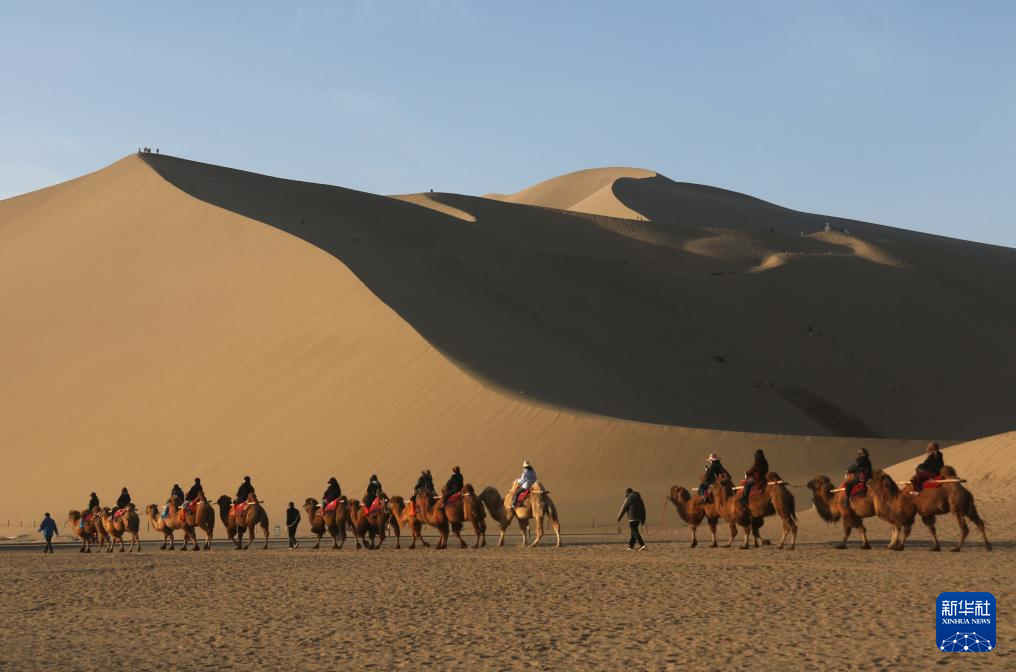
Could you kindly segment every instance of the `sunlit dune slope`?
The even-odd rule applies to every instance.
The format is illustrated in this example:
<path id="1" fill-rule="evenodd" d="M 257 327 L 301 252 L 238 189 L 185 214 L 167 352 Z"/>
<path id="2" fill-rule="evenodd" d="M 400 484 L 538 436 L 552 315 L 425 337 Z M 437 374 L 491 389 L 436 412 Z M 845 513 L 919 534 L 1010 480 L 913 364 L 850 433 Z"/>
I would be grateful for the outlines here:
<path id="1" fill-rule="evenodd" d="M 337 475 L 348 493 L 359 496 L 370 472 L 378 472 L 390 493 L 407 493 L 419 469 L 432 467 L 439 478 L 458 463 L 472 484 L 506 487 L 527 457 L 554 491 L 567 525 L 609 518 L 626 484 L 660 496 L 673 481 L 694 485 L 705 453 L 719 450 L 735 470 L 760 446 L 790 478 L 840 464 L 854 451 L 855 440 L 744 434 L 649 425 L 558 410 L 494 390 L 450 362 L 335 257 L 283 231 L 188 196 L 133 156 L 96 173 L 0 204 L 0 324 L 6 339 L 0 354 L 0 462 L 7 479 L 0 497 L 0 519 L 31 520 L 50 509 L 61 523 L 69 508 L 80 508 L 93 488 L 107 504 L 127 484 L 139 504 L 166 500 L 170 486 L 201 475 L 209 493 L 233 492 L 244 474 L 250 474 L 276 522 L 288 501 L 321 494 L 328 476 Z M 365 256 L 351 258 L 361 265 L 397 220 L 411 222 L 419 234 L 403 243 L 429 250 L 434 231 L 459 220 L 402 202 L 346 190 L 307 186 L 299 189 L 324 189 L 331 217 L 325 226 Z M 243 174 L 165 160 L 190 172 L 191 179 L 237 197 L 247 197 Z M 298 211 L 308 203 L 302 190 L 287 201 L 283 182 L 276 215 L 314 221 L 320 210 Z M 913 441 L 867 441 L 898 460 L 918 449 Z M 383 269 L 413 268 L 413 255 L 407 252 Z M 352 216 L 377 217 L 361 229 L 345 230 Z"/>
<path id="2" fill-rule="evenodd" d="M 485 197 L 511 203 L 517 203 L 622 218 L 642 218 L 641 214 L 618 200 L 613 191 L 614 183 L 621 178 L 642 179 L 653 177 L 655 173 L 643 169 L 618 167 L 582 170 L 547 180 L 513 194 L 489 194 Z"/>
<path id="3" fill-rule="evenodd" d="M 859 233 L 861 223 L 835 238 L 786 233 L 754 226 L 746 210 L 744 230 L 708 229 L 679 222 L 649 222 L 528 206 L 443 193 L 439 202 L 476 218 L 475 223 L 402 201 L 345 189 L 279 179 L 167 157 L 148 156 L 151 166 L 172 184 L 199 199 L 286 231 L 337 257 L 376 295 L 444 355 L 489 385 L 523 398 L 577 411 L 665 424 L 760 432 L 865 436 L 966 438 L 1008 429 L 1012 416 L 1016 362 L 1009 355 L 1016 328 L 1016 251 L 866 225 L 879 238 Z M 763 272 L 755 272 L 770 254 L 793 259 Z M 776 207 L 739 195 L 742 202 L 757 204 L 763 222 Z M 659 178 L 618 178 L 640 186 Z M 708 198 L 695 210 L 708 221 Z"/>

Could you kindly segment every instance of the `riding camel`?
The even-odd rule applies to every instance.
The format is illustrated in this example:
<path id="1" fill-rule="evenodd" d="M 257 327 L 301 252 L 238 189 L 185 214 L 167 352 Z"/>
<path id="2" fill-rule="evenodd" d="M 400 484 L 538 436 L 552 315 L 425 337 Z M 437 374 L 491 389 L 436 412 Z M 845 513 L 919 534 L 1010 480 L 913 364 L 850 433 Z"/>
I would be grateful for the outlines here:
<path id="1" fill-rule="evenodd" d="M 363 547 L 369 550 L 379 549 L 386 537 L 385 531 L 392 517 L 389 498 L 383 492 L 377 494 L 378 508 L 368 513 L 367 508 L 355 499 L 349 501 L 349 527 L 353 532 L 356 543 L 357 549 Z"/>
<path id="2" fill-rule="evenodd" d="M 512 519 L 517 519 L 523 538 L 522 545 L 537 546 L 544 536 L 544 520 L 549 517 L 551 525 L 556 537 L 555 547 L 561 547 L 559 518 L 555 505 L 541 483 L 536 482 L 520 506 L 513 506 L 516 489 L 514 485 L 502 496 L 494 487 L 487 487 L 481 492 L 480 497 L 493 518 L 497 521 L 500 528 L 499 546 L 503 546 L 506 531 Z M 529 545 L 529 527 L 531 519 L 536 522 L 537 530 L 535 540 Z"/>
<path id="3" fill-rule="evenodd" d="M 203 550 L 210 550 L 215 524 L 215 513 L 211 505 L 202 493 L 194 500 L 192 508 L 182 516 L 173 499 L 169 504 L 169 519 L 179 522 L 184 534 L 184 545 L 182 550 L 186 550 L 189 542 L 193 542 L 193 550 L 200 550 L 196 534 L 198 528 L 202 529 L 206 536 Z"/>
<path id="4" fill-rule="evenodd" d="M 100 550 L 112 550 L 112 539 L 108 532 L 102 523 L 101 518 L 102 508 L 96 508 L 92 513 L 92 520 L 95 525 L 95 540 Z"/>
<path id="5" fill-rule="evenodd" d="M 432 491 L 426 490 L 417 494 L 414 500 L 414 516 L 417 524 L 425 524 L 436 529 L 439 535 L 439 539 L 435 549 L 446 549 L 449 536 L 450 524 L 444 508 L 440 503 L 441 498 Z"/>
<path id="6" fill-rule="evenodd" d="M 131 537 L 131 541 L 128 552 L 132 552 L 136 548 L 141 551 L 139 536 L 139 518 L 132 503 L 127 510 L 114 518 L 109 508 L 102 508 L 100 515 L 101 525 L 106 531 L 110 539 L 107 552 L 112 552 L 115 544 L 119 542 L 120 552 L 124 552 L 123 535 L 128 532 Z"/>
<path id="7" fill-rule="evenodd" d="M 389 504 L 392 514 L 390 521 L 396 536 L 396 548 L 399 548 L 399 529 L 409 529 L 412 535 L 412 540 L 409 548 L 415 550 L 417 538 L 425 548 L 431 545 L 422 538 L 422 523 L 418 521 L 415 515 L 415 507 L 410 507 L 401 496 L 394 496 L 390 499 Z"/>
<path id="8" fill-rule="evenodd" d="M 346 528 L 349 513 L 346 498 L 342 497 L 333 509 L 325 513 L 320 506 L 318 500 L 311 498 L 305 499 L 304 509 L 308 516 L 311 532 L 316 535 L 317 539 L 314 549 L 319 549 L 322 538 L 326 531 L 333 539 L 333 549 L 341 549 L 347 539 Z"/>
<path id="9" fill-rule="evenodd" d="M 666 499 L 673 503 L 679 516 L 689 527 L 691 534 L 691 548 L 697 547 L 697 528 L 705 519 L 709 527 L 711 538 L 711 548 L 717 547 L 717 524 L 721 516 L 714 499 L 707 500 L 699 495 L 691 496 L 690 492 L 682 486 L 673 485 Z M 736 534 L 736 525 L 730 524 L 730 533 L 727 546 L 731 545 Z"/>
<path id="10" fill-rule="evenodd" d="M 848 506 L 846 502 L 846 494 L 833 493 L 833 482 L 826 476 L 819 474 L 805 485 L 812 491 L 814 506 L 819 516 L 828 523 L 841 522 L 843 530 L 843 539 L 835 548 L 846 549 L 848 539 L 853 530 L 857 529 L 862 539 L 861 549 L 867 550 L 871 548 L 863 520 L 875 516 L 874 503 L 870 487 L 865 489 L 864 493 L 850 498 Z"/>
<path id="11" fill-rule="evenodd" d="M 743 530 L 744 540 L 741 549 L 750 549 L 749 538 L 753 539 L 755 547 L 761 545 L 758 530 L 760 525 L 761 517 L 754 517 L 750 508 L 750 502 L 748 508 L 743 504 L 740 496 L 734 494 L 733 487 L 729 478 L 723 477 L 714 482 L 710 487 L 717 509 L 724 520 L 731 526 L 739 526 Z M 727 547 L 732 544 L 733 538 L 728 542 Z"/>
<path id="12" fill-rule="evenodd" d="M 912 486 L 908 483 L 901 489 L 893 479 L 881 470 L 875 472 L 871 484 L 876 514 L 891 524 L 893 528 L 893 536 L 888 547 L 892 550 L 902 550 L 910 533 L 915 517 L 919 516 L 931 534 L 933 540 L 932 551 L 941 551 L 935 524 L 935 516 L 953 513 L 959 526 L 961 535 L 957 545 L 950 550 L 957 553 L 961 550 L 970 530 L 966 521 L 967 517 L 975 524 L 982 535 L 986 550 L 992 550 L 992 546 L 986 537 L 985 524 L 978 514 L 973 495 L 963 486 L 953 467 L 944 466 L 941 471 L 941 478 L 947 481 L 930 488 L 926 487 L 918 494 L 914 496 Z"/>
<path id="13" fill-rule="evenodd" d="M 159 550 L 167 550 L 168 543 L 168 550 L 174 550 L 175 545 L 174 530 L 161 516 L 160 507 L 155 504 L 150 504 L 144 508 L 151 528 L 163 534 L 163 543 Z"/>
<path id="14" fill-rule="evenodd" d="M 219 507 L 221 519 L 226 528 L 228 536 L 235 545 L 237 550 L 247 550 L 255 538 L 256 527 L 261 526 L 264 539 L 264 550 L 269 547 L 269 521 L 267 513 L 258 500 L 255 494 L 251 493 L 248 497 L 245 510 L 241 513 L 241 518 L 237 521 L 232 500 L 228 495 L 223 495 L 216 501 Z M 250 533 L 246 546 L 242 545 L 245 532 Z"/>
<path id="15" fill-rule="evenodd" d="M 763 518 L 770 515 L 776 515 L 780 517 L 783 528 L 783 533 L 778 548 L 783 549 L 788 536 L 791 537 L 789 550 L 795 550 L 798 529 L 796 515 L 796 505 L 794 496 L 789 490 L 781 477 L 775 472 L 768 472 L 766 476 L 765 488 L 753 487 L 748 498 L 749 509 L 753 518 L 757 521 L 756 530 L 761 527 Z"/>
<path id="16" fill-rule="evenodd" d="M 461 532 L 465 521 L 471 522 L 476 538 L 473 548 L 485 547 L 486 519 L 482 501 L 477 497 L 474 487 L 470 484 L 466 484 L 460 496 L 451 501 L 444 504 L 445 513 L 452 532 L 460 542 L 462 548 L 466 548 L 468 544 L 461 538 Z"/>
<path id="17" fill-rule="evenodd" d="M 82 516 L 82 512 L 75 510 L 71 510 L 68 515 L 68 521 L 75 534 L 81 539 L 82 545 L 79 552 L 87 553 L 91 552 L 90 548 L 93 543 L 93 537 L 97 536 L 97 531 L 99 526 L 97 522 L 98 518 L 95 514 L 90 518 L 86 519 L 82 527 L 80 524 Z"/>

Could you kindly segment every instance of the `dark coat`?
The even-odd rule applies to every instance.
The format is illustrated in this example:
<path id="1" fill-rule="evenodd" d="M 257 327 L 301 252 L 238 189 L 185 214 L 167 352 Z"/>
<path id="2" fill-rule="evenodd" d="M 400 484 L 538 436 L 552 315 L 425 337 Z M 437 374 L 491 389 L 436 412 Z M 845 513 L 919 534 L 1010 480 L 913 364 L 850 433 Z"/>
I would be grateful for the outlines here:
<path id="1" fill-rule="evenodd" d="M 936 475 L 939 475 L 944 465 L 944 459 L 940 451 L 932 451 L 923 462 L 916 467 L 916 471 L 921 471 Z"/>
<path id="2" fill-rule="evenodd" d="M 185 497 L 187 501 L 191 502 L 197 499 L 199 495 L 203 493 L 203 489 L 200 483 L 194 483 L 188 490 Z"/>
<path id="3" fill-rule="evenodd" d="M 847 473 L 852 474 L 863 480 L 868 480 L 872 477 L 873 471 L 872 465 L 870 459 L 865 456 L 859 456 L 854 461 L 847 469 Z"/>
<path id="4" fill-rule="evenodd" d="M 118 498 L 116 502 L 116 507 L 121 509 L 126 507 L 131 504 L 131 498 L 130 494 L 125 492 L 121 494 Z"/>
<path id="5" fill-rule="evenodd" d="M 241 502 L 246 501 L 249 495 L 254 493 L 255 490 L 252 484 L 245 482 L 239 486 L 236 496 L 236 499 Z"/>
<path id="6" fill-rule="evenodd" d="M 340 498 L 341 496 L 341 489 L 338 483 L 330 483 L 323 495 L 323 501 L 331 502 Z"/>
<path id="7" fill-rule="evenodd" d="M 98 496 L 92 496 L 89 501 L 88 507 L 85 512 L 88 513 L 92 511 L 96 508 L 100 506 Z"/>
<path id="8" fill-rule="evenodd" d="M 427 474 L 421 474 L 414 487 L 414 492 L 434 491 L 433 478 Z"/>
<path id="9" fill-rule="evenodd" d="M 366 491 L 366 500 L 372 501 L 381 493 L 382 489 L 382 485 L 379 480 L 372 480 L 368 485 Z"/>
<path id="10" fill-rule="evenodd" d="M 646 511 L 645 506 L 640 494 L 636 491 L 628 495 L 619 513 L 618 518 L 619 522 L 626 512 L 630 521 L 637 521 L 644 524 L 646 519 Z"/>
<path id="11" fill-rule="evenodd" d="M 757 483 L 764 482 L 766 477 L 769 472 L 769 466 L 767 460 L 763 457 L 756 457 L 751 467 L 746 473 L 746 479 L 754 480 Z"/>
<path id="12" fill-rule="evenodd" d="M 293 507 L 286 509 L 286 523 L 289 530 L 293 531 L 299 523 L 301 519 L 301 515 L 299 509 Z"/>
<path id="13" fill-rule="evenodd" d="M 461 473 L 453 473 L 445 485 L 445 493 L 449 496 L 461 492 L 464 486 L 464 479 Z"/>
<path id="14" fill-rule="evenodd" d="M 719 477 L 724 475 L 728 478 L 730 478 L 730 474 L 723 466 L 720 460 L 716 460 L 705 465 L 706 471 L 702 479 L 705 485 L 708 486 L 715 482 Z"/>

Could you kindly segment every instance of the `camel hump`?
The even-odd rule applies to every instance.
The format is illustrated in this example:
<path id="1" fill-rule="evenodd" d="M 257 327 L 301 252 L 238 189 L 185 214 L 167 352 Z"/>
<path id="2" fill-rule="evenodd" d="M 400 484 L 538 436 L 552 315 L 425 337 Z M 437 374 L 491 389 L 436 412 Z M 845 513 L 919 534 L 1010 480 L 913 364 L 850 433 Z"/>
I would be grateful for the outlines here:
<path id="1" fill-rule="evenodd" d="M 958 478 L 956 470 L 952 466 L 946 465 L 942 467 L 940 474 L 943 478 Z"/>

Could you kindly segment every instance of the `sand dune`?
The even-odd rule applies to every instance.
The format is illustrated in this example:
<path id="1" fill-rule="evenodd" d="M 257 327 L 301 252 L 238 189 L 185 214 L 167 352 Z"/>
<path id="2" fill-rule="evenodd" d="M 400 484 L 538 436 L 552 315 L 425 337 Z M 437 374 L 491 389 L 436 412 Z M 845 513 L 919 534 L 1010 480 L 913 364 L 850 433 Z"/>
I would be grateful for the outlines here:
<path id="1" fill-rule="evenodd" d="M 622 203 L 614 194 L 613 187 L 616 181 L 623 178 L 639 180 L 654 177 L 655 173 L 643 169 L 618 167 L 581 170 L 544 181 L 514 194 L 487 194 L 487 198 L 513 203 L 525 204 L 591 214 L 598 214 L 612 217 L 638 219 L 644 218 L 641 214 Z"/>
<path id="2" fill-rule="evenodd" d="M 442 202 L 439 194 L 427 193 L 419 193 L 417 194 L 395 195 L 391 197 L 393 198 L 425 207 L 438 211 L 469 222 L 475 222 L 476 218 L 471 214 L 448 205 Z"/>
<path id="3" fill-rule="evenodd" d="M 430 207 L 341 188 L 288 181 L 171 158 L 132 156 L 84 178 L 0 203 L 0 326 L 6 337 L 0 356 L 0 440 L 4 472 L 19 475 L 0 495 L 0 518 L 32 519 L 48 508 L 61 517 L 95 488 L 106 502 L 126 483 L 140 502 L 164 501 L 170 485 L 200 475 L 210 492 L 233 492 L 243 474 L 251 474 L 276 521 L 287 501 L 321 493 L 326 477 L 336 474 L 350 494 L 359 495 L 371 471 L 379 473 L 391 493 L 405 493 L 422 467 L 442 475 L 457 462 L 473 484 L 508 486 L 524 457 L 532 460 L 558 500 L 566 526 L 610 519 L 626 484 L 640 488 L 656 501 L 673 482 L 695 485 L 704 454 L 718 451 L 735 472 L 747 466 L 754 448 L 766 448 L 772 465 L 790 480 L 842 469 L 860 441 L 811 435 L 838 433 L 905 437 L 862 440 L 885 465 L 919 453 L 924 441 L 989 431 L 1010 421 L 1012 295 L 999 289 L 1012 252 L 940 240 L 943 250 L 911 245 L 892 249 L 912 270 L 820 258 L 754 277 L 729 261 L 686 252 L 680 245 L 717 230 L 549 210 L 449 194 L 440 203 L 475 217 L 475 223 Z M 955 319 L 922 330 L 928 315 L 950 313 Z M 976 280 L 955 278 L 982 262 Z M 948 257 L 958 261 L 942 269 L 929 261 Z M 777 250 L 795 235 L 767 242 Z"/>

